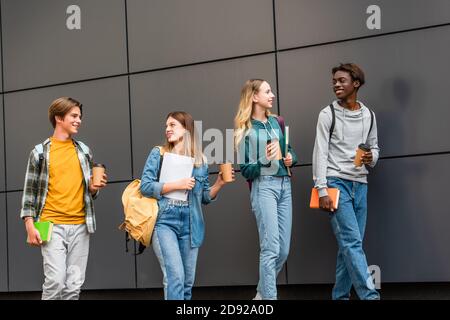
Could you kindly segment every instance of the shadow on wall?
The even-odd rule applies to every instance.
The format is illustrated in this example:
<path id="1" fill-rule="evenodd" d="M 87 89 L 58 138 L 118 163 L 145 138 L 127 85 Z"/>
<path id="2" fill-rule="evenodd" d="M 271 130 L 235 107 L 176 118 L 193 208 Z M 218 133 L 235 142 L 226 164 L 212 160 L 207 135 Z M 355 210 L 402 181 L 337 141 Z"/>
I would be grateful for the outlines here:
<path id="1" fill-rule="evenodd" d="M 383 149 L 388 150 L 400 150 L 404 148 L 404 144 L 408 138 L 406 135 L 410 133 L 406 131 L 413 126 L 408 123 L 408 119 L 405 115 L 407 110 L 411 108 L 411 86 L 410 81 L 402 78 L 395 78 L 390 82 L 386 82 L 380 93 L 381 100 L 378 101 L 378 105 L 382 103 L 394 107 L 390 108 L 383 105 L 379 106 L 379 112 L 376 112 L 378 128 L 379 141 L 379 145 L 381 149 L 381 157 L 383 154 Z"/>
<path id="2" fill-rule="evenodd" d="M 445 274 L 449 271 L 442 270 L 438 272 L 437 268 L 441 268 L 447 265 L 447 255 L 440 251 L 442 247 L 442 236 L 437 232 L 435 227 L 439 222 L 439 214 L 430 211 L 437 206 L 433 202 L 437 195 L 430 194 L 430 182 L 434 180 L 433 176 L 439 171 L 434 164 L 438 159 L 425 156 L 423 157 L 388 159 L 381 160 L 369 179 L 369 207 L 367 241 L 366 245 L 370 254 L 369 264 L 376 264 L 380 266 L 382 273 L 382 281 L 433 281 L 433 274 Z M 415 141 L 415 137 L 421 133 L 413 130 L 419 126 L 409 122 L 409 118 L 404 116 L 407 110 L 412 108 L 411 103 L 420 105 L 420 101 L 411 98 L 413 90 L 410 81 L 398 78 L 386 84 L 386 88 L 383 92 L 389 93 L 393 100 L 392 109 L 383 108 L 383 112 L 377 113 L 377 117 L 383 140 L 379 141 L 381 149 L 395 150 L 397 145 L 401 149 L 409 142 Z"/>

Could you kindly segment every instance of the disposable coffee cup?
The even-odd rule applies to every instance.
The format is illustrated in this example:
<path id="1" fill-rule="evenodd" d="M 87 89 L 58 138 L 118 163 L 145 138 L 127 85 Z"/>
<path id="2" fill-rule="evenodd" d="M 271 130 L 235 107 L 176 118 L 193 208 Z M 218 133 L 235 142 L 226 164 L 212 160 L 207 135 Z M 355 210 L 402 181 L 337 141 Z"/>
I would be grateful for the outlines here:
<path id="1" fill-rule="evenodd" d="M 104 164 L 96 163 L 93 166 L 93 185 L 100 185 L 103 178 L 104 173 L 106 168 Z"/>
<path id="2" fill-rule="evenodd" d="M 275 139 L 274 140 L 270 140 L 269 139 L 268 144 L 272 143 L 276 143 L 278 144 L 278 148 L 276 156 L 274 160 L 280 160 L 284 157 L 282 157 L 281 146 L 279 142 L 279 140 Z"/>
<path id="3" fill-rule="evenodd" d="M 276 141 L 278 145 L 278 149 L 277 153 L 276 160 L 281 160 L 283 158 L 281 150 L 281 146 L 278 140 L 274 140 Z"/>
<path id="4" fill-rule="evenodd" d="M 361 158 L 364 153 L 370 151 L 370 146 L 366 144 L 362 143 L 360 144 L 359 144 L 355 157 L 354 161 L 354 165 L 357 167 L 361 167 L 362 165 L 362 163 Z"/>
<path id="5" fill-rule="evenodd" d="M 224 182 L 228 183 L 233 181 L 232 172 L 232 164 L 230 163 L 224 163 L 219 165 L 219 169 L 222 174 L 222 178 Z"/>

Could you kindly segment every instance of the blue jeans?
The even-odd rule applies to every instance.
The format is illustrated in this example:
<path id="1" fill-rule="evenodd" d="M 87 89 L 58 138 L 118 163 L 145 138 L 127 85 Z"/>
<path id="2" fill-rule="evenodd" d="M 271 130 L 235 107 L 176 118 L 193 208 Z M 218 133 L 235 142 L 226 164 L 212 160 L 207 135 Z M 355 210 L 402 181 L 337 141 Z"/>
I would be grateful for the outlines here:
<path id="1" fill-rule="evenodd" d="M 272 300 L 277 299 L 276 279 L 288 257 L 290 245 L 292 221 L 292 209 L 291 186 L 290 177 L 260 176 L 252 182 L 251 201 L 252 209 L 255 215 L 259 235 L 260 251 L 258 291 L 263 299 Z"/>
<path id="2" fill-rule="evenodd" d="M 336 238 L 338 246 L 338 250 L 336 268 L 336 281 L 332 293 L 333 300 L 348 300 L 350 296 L 350 292 L 352 283 L 360 299 L 365 300 L 380 299 L 379 294 L 372 285 L 372 278 L 368 271 L 368 266 L 362 243 L 364 237 L 367 215 L 367 192 L 368 188 L 367 184 L 342 179 L 334 177 L 328 177 L 328 187 L 337 188 L 340 190 L 340 195 L 338 208 L 335 212 L 330 214 L 332 228 Z"/>
<path id="3" fill-rule="evenodd" d="M 196 265 L 198 253 L 198 248 L 192 248 L 190 240 L 190 210 L 188 205 L 178 206 L 168 204 L 164 211 L 160 213 L 156 223 L 152 239 L 152 246 L 160 264 L 163 275 L 164 296 L 166 300 L 190 300 L 192 295 L 192 289 L 195 278 Z"/>

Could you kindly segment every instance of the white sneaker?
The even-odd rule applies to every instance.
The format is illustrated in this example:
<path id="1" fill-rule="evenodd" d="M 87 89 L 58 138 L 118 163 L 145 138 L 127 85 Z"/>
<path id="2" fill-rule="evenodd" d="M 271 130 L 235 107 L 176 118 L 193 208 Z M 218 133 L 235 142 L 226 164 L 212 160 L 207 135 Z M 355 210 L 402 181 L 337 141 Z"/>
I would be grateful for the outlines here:
<path id="1" fill-rule="evenodd" d="M 251 300 L 262 300 L 262 298 L 261 294 L 257 291 L 256 296 Z"/>

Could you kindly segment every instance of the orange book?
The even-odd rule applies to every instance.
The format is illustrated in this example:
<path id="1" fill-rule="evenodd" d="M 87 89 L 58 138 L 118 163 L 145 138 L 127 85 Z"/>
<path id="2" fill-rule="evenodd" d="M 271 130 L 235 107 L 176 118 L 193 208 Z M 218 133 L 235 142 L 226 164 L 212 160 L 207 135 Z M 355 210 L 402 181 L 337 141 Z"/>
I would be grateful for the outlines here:
<path id="1" fill-rule="evenodd" d="M 327 188 L 328 195 L 331 199 L 333 202 L 333 206 L 335 210 L 337 210 L 339 201 L 340 190 L 337 188 Z M 310 204 L 310 208 L 315 209 L 319 209 L 319 196 L 318 191 L 316 188 L 312 188 Z"/>

